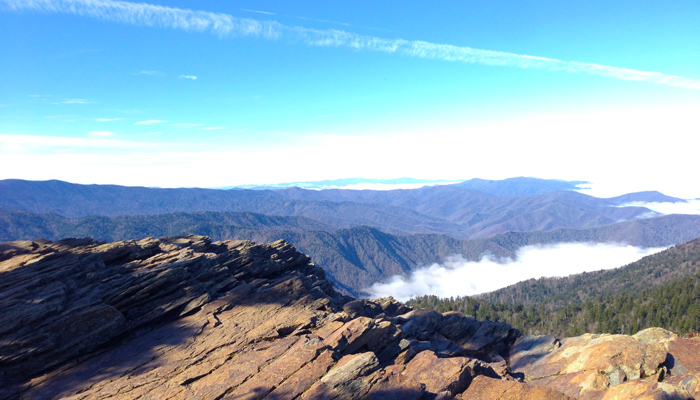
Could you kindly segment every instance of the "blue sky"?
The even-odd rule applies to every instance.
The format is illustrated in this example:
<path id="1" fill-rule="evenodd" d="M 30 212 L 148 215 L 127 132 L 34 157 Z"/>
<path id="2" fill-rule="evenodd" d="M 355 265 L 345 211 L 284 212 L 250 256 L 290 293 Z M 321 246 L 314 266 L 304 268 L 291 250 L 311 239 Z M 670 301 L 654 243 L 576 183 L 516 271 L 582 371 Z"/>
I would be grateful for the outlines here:
<path id="1" fill-rule="evenodd" d="M 75 182 L 159 186 L 223 186 L 357 177 L 380 178 L 412 177 L 430 179 L 500 178 L 523 176 L 593 181 L 598 195 L 613 195 L 636 190 L 660 190 L 680 197 L 700 197 L 694 175 L 700 110 L 700 5 L 697 1 L 654 2 L 650 1 L 490 1 L 445 1 L 439 5 L 392 2 L 151 1 L 147 3 L 87 0 L 0 0 L 0 178 L 59 179 Z"/>

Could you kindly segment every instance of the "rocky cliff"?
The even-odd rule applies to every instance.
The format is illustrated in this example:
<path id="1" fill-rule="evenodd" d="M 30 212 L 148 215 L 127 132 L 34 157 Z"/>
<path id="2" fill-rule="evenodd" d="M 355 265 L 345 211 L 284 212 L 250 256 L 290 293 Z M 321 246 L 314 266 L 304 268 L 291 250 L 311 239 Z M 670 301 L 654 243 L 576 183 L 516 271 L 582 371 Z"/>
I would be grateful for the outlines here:
<path id="1" fill-rule="evenodd" d="M 689 399 L 700 394 L 700 339 L 681 338 L 661 329 L 645 330 L 636 335 L 588 335 L 572 338 L 522 336 L 507 324 L 477 320 L 460 314 L 410 308 L 391 299 L 355 300 L 336 293 L 320 268 L 284 241 L 261 245 L 246 241 L 212 242 L 204 236 L 101 243 L 88 239 L 10 242 L 0 245 L 0 398 L 42 399 L 57 398 L 84 399 L 102 398 L 149 399 L 183 398 L 210 399 L 450 399 L 619 399 L 638 398 Z"/>

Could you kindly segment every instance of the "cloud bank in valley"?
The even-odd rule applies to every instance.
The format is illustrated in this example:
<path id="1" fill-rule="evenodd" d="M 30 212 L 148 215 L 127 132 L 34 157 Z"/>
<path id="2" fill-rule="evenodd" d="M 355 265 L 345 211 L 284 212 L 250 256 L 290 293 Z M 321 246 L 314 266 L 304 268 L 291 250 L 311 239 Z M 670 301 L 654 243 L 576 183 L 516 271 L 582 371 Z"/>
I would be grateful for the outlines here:
<path id="1" fill-rule="evenodd" d="M 209 32 L 223 37 L 232 35 L 260 37 L 272 40 L 282 39 L 318 47 L 340 47 L 398 54 L 411 57 L 496 66 L 507 66 L 519 68 L 529 68 L 590 74 L 623 80 L 644 81 L 669 86 L 700 90 L 700 80 L 657 72 L 639 70 L 589 63 L 561 60 L 552 58 L 459 46 L 401 39 L 388 39 L 358 34 L 334 29 L 322 30 L 296 26 L 288 26 L 275 21 L 263 21 L 247 18 L 241 18 L 226 14 L 169 7 L 144 3 L 108 0 L 0 0 L 0 4 L 11 10 L 27 9 L 42 12 L 64 13 L 134 25 L 175 29 L 196 32 Z"/>
<path id="2" fill-rule="evenodd" d="M 642 248 L 621 244 L 585 243 L 562 243 L 545 246 L 524 246 L 517 251 L 515 259 L 508 259 L 497 260 L 485 254 L 480 261 L 468 261 L 459 256 L 450 257 L 442 264 L 436 264 L 414 271 L 409 277 L 395 276 L 385 283 L 377 283 L 364 290 L 374 297 L 392 296 L 401 301 L 405 301 L 413 297 L 425 295 L 435 295 L 441 297 L 473 295 L 488 292 L 532 278 L 566 276 L 579 273 L 619 267 L 635 261 L 643 257 L 663 250 L 663 248 Z"/>
<path id="3" fill-rule="evenodd" d="M 620 205 L 619 207 L 628 207 L 632 206 L 639 207 L 644 207 L 661 214 L 691 214 L 696 215 L 700 214 L 700 199 L 694 199 L 683 202 L 677 202 L 673 203 L 669 202 L 631 202 Z"/>

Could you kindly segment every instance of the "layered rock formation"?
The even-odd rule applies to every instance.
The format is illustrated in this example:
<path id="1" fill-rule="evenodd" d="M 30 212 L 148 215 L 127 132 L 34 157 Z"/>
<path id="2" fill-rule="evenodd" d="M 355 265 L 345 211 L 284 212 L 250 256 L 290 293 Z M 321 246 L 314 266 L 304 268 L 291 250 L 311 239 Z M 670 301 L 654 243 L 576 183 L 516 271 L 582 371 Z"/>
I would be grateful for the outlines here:
<path id="1" fill-rule="evenodd" d="M 212 242 L 204 236 L 102 243 L 87 239 L 13 242 L 0 245 L 0 398 L 42 399 L 57 398 L 82 399 L 104 398 L 145 399 L 185 398 L 208 399 L 451 399 L 555 399 L 692 398 L 700 389 L 700 339 L 683 339 L 663 330 L 646 330 L 632 337 L 620 335 L 589 335 L 564 339 L 524 336 L 504 323 L 477 320 L 460 314 L 410 308 L 391 299 L 355 300 L 336 293 L 322 271 L 285 241 L 259 245 L 245 241 Z"/>

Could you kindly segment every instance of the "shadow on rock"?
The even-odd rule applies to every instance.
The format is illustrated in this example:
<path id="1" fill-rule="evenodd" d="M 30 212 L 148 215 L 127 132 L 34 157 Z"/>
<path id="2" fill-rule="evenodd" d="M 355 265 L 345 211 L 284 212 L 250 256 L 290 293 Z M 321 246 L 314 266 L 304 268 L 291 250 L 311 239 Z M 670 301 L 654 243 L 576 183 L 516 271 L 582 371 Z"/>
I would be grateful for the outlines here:
<path id="1" fill-rule="evenodd" d="M 53 243 L 43 240 L 0 244 L 0 397 L 48 398 L 78 392 L 101 382 L 133 373 L 140 368 L 156 369 L 177 360 L 196 359 L 198 351 L 216 351 L 216 343 L 194 345 L 194 338 L 209 337 L 215 329 L 243 317 L 257 324 L 244 331 L 233 329 L 226 335 L 217 335 L 218 344 L 245 343 L 250 334 L 263 341 L 289 335 L 318 319 L 314 311 L 336 308 L 347 300 L 335 292 L 322 271 L 285 241 L 279 241 L 264 246 L 245 241 L 211 242 L 208 237 L 189 236 L 178 238 L 146 239 L 105 244 L 88 239 L 68 239 Z M 274 319 L 279 310 L 294 302 L 307 311 Z"/>

